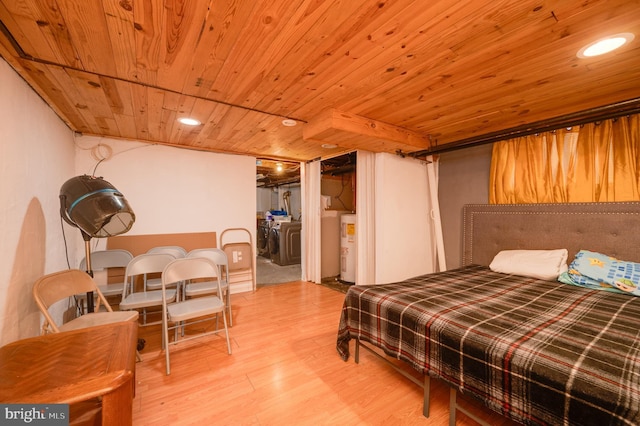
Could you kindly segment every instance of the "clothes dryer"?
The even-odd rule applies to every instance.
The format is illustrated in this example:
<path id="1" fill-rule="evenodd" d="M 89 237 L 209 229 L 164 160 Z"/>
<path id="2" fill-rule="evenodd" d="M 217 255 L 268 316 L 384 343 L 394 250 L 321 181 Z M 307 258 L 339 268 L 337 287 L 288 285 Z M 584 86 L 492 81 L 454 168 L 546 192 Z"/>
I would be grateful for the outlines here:
<path id="1" fill-rule="evenodd" d="M 279 265 L 284 266 L 301 263 L 301 222 L 282 222 L 272 227 L 269 233 L 269 249 L 272 262 Z"/>

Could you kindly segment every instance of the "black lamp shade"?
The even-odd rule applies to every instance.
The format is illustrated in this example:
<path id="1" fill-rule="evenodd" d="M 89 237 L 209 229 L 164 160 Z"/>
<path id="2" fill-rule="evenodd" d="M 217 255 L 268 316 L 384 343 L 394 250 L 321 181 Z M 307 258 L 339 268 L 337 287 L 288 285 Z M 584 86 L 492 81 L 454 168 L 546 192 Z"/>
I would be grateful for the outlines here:
<path id="1" fill-rule="evenodd" d="M 99 177 L 84 175 L 71 178 L 62 185 L 60 192 L 61 215 L 66 222 L 77 227 L 90 237 L 107 237 L 121 234 L 130 230 L 135 220 L 135 216 L 127 201 L 122 194 L 108 182 Z"/>

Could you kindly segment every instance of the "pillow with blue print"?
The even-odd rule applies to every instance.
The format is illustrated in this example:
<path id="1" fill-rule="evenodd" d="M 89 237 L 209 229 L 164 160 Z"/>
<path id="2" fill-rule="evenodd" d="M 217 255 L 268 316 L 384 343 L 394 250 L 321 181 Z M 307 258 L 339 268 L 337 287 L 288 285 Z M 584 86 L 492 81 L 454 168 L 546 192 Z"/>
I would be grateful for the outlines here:
<path id="1" fill-rule="evenodd" d="M 640 263 L 621 260 L 604 254 L 587 250 L 580 250 L 571 263 L 567 272 L 563 274 L 558 278 L 561 282 L 588 288 L 615 292 L 640 296 Z"/>

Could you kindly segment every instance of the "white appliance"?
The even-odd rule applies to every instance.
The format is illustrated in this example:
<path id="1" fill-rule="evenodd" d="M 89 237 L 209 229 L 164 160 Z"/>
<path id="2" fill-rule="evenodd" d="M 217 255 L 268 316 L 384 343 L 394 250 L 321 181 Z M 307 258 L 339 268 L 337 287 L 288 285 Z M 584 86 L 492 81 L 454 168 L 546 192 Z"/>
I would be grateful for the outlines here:
<path id="1" fill-rule="evenodd" d="M 356 275 L 356 252 L 357 248 L 356 219 L 356 214 L 345 214 L 341 216 L 341 240 L 340 255 L 341 259 L 340 276 L 341 281 L 351 283 L 355 283 Z"/>
<path id="2" fill-rule="evenodd" d="M 339 278 L 340 274 L 340 250 L 341 244 L 340 240 L 341 230 L 341 226 L 340 217 L 344 214 L 350 214 L 350 211 L 330 210 L 323 210 L 321 216 L 321 278 Z"/>

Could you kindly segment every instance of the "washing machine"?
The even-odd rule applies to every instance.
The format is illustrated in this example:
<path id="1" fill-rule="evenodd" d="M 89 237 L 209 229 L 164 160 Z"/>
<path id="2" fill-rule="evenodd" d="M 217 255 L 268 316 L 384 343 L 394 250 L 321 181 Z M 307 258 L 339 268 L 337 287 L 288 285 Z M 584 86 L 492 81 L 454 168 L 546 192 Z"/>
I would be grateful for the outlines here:
<path id="1" fill-rule="evenodd" d="M 269 234 L 268 243 L 271 261 L 276 264 L 282 266 L 297 264 L 301 263 L 301 222 L 282 222 L 275 225 L 270 229 Z"/>
<path id="2" fill-rule="evenodd" d="M 270 258 L 270 252 L 268 243 L 270 227 L 270 221 L 266 220 L 258 220 L 257 237 L 257 251 L 258 255 L 265 257 Z"/>
<path id="3" fill-rule="evenodd" d="M 270 228 L 268 236 L 268 246 L 269 256 L 272 262 L 276 264 L 280 265 L 280 224 L 276 224 Z"/>

